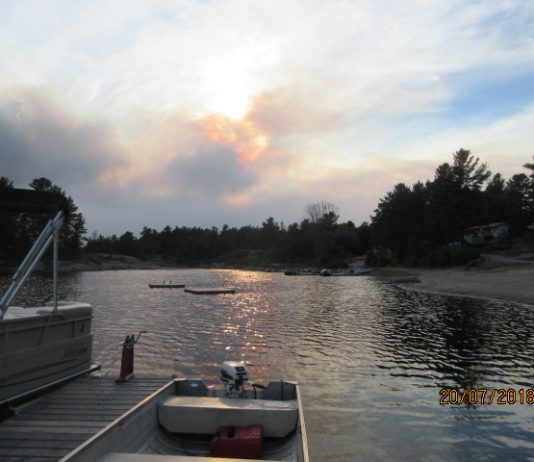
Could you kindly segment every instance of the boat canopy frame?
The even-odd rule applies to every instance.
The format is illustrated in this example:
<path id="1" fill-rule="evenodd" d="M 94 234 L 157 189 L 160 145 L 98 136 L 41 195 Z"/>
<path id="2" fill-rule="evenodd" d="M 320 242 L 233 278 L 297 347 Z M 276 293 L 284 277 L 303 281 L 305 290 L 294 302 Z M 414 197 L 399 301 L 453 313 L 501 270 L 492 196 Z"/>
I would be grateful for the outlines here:
<path id="1" fill-rule="evenodd" d="M 69 205 L 67 199 L 62 195 L 58 193 L 9 188 L 0 189 L 0 212 L 56 213 L 49 221 L 14 274 L 7 290 L 0 300 L 0 320 L 2 320 L 11 303 L 49 246 L 53 242 L 53 312 L 57 312 L 58 306 L 57 295 L 58 263 L 59 231 L 69 212 Z"/>

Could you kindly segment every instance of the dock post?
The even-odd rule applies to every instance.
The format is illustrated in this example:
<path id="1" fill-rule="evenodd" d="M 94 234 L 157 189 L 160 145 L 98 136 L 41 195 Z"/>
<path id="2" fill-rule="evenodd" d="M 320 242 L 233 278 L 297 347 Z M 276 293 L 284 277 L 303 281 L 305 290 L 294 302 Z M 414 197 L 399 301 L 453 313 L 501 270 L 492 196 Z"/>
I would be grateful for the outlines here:
<path id="1" fill-rule="evenodd" d="M 116 383 L 124 383 L 133 378 L 133 361 L 134 343 L 132 342 L 133 336 L 129 336 L 127 335 L 123 344 L 122 353 L 120 375 L 116 380 Z"/>
<path id="2" fill-rule="evenodd" d="M 136 339 L 134 335 L 127 335 L 123 344 L 121 363 L 120 376 L 114 381 L 117 383 L 124 383 L 130 380 L 134 377 L 134 345 L 138 342 L 140 338 L 143 333 L 148 333 L 145 331 L 140 331 Z"/>

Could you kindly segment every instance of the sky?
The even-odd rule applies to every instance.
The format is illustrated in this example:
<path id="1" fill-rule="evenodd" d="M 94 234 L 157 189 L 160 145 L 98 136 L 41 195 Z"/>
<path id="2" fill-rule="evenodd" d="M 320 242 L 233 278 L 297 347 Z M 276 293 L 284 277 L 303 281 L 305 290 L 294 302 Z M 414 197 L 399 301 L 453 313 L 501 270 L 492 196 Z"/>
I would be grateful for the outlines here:
<path id="1" fill-rule="evenodd" d="M 33 178 L 46 176 L 72 196 L 87 220 L 87 229 L 105 234 L 140 231 L 144 225 L 160 230 L 166 225 L 211 227 L 257 225 L 270 216 L 287 224 L 302 220 L 306 204 L 323 200 L 338 205 L 341 220 L 368 221 L 379 200 L 399 182 L 410 184 L 431 179 L 438 164 L 451 161 L 453 152 L 464 147 L 506 177 L 522 172 L 534 153 L 534 2 L 521 0 L 446 1 L 414 0 L 337 1 L 299 0 L 54 1 L 0 0 L 0 175 L 9 177 L 17 187 L 27 187 Z"/>

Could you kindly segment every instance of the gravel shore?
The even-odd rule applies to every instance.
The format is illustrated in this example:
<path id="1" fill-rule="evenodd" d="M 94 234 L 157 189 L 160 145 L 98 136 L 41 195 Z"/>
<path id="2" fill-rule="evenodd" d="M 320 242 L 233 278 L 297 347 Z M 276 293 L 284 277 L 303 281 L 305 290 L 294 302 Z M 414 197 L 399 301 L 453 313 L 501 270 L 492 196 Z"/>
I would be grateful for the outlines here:
<path id="1" fill-rule="evenodd" d="M 534 264 L 518 260 L 505 262 L 488 262 L 476 268 L 468 269 L 445 269 L 427 270 L 421 269 L 409 270 L 419 279 L 420 283 L 400 284 L 406 289 L 445 294 L 510 301 L 534 305 Z"/>

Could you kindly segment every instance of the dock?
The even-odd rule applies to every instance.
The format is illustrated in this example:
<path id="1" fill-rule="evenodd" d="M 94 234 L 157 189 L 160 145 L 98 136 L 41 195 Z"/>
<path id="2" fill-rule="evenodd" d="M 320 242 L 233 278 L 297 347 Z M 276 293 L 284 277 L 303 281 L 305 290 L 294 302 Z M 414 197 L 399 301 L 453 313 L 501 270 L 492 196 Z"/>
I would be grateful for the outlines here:
<path id="1" fill-rule="evenodd" d="M 185 288 L 184 291 L 188 293 L 195 294 L 233 294 L 235 293 L 235 289 L 231 288 Z"/>
<path id="2" fill-rule="evenodd" d="M 169 378 L 134 378 L 129 382 L 117 385 L 113 377 L 94 378 L 85 376 L 77 379 L 47 394 L 19 407 L 16 414 L 0 423 L 0 461 L 5 462 L 56 462 L 143 399 L 173 379 Z"/>

